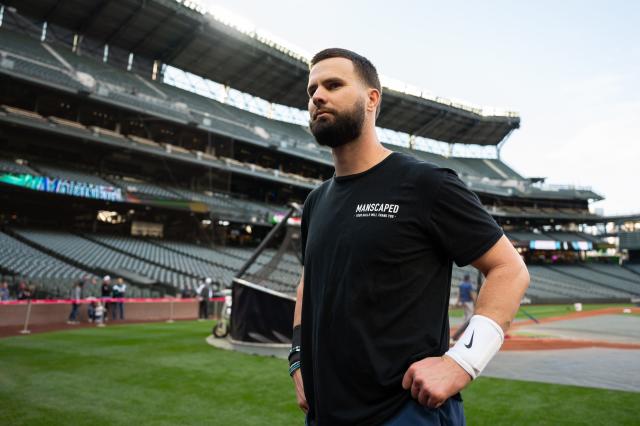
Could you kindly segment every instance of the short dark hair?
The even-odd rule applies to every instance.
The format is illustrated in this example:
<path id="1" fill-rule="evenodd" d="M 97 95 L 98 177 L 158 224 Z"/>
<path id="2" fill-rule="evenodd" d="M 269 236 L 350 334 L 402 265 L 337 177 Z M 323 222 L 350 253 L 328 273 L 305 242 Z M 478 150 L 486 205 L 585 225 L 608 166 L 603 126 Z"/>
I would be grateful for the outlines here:
<path id="1" fill-rule="evenodd" d="M 310 61 L 310 67 L 312 67 L 321 61 L 332 58 L 344 58 L 350 60 L 353 64 L 357 74 L 367 86 L 374 88 L 379 91 L 379 92 L 382 97 L 382 88 L 376 68 L 367 58 L 352 51 L 340 48 L 328 48 L 316 53 Z M 377 108 L 376 117 L 379 115 L 381 102 L 380 102 Z"/>

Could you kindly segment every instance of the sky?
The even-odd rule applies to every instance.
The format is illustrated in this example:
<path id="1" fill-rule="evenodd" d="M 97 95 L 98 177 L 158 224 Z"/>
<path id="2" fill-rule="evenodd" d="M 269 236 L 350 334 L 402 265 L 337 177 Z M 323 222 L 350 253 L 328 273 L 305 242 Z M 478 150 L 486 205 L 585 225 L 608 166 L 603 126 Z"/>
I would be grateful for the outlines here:
<path id="1" fill-rule="evenodd" d="M 512 133 L 501 152 L 501 159 L 525 177 L 547 177 L 547 183 L 590 187 L 606 199 L 592 204 L 592 209 L 602 209 L 604 214 L 640 213 L 640 34 L 640 2 L 618 1 L 543 1 L 527 2 L 487 0 L 483 2 L 441 1 L 328 0 L 315 3 L 290 0 L 199 0 L 203 4 L 229 12 L 246 20 L 248 24 L 268 33 L 310 55 L 327 47 L 341 47 L 353 50 L 369 58 L 381 74 L 421 88 L 436 96 L 465 101 L 472 105 L 502 108 L 519 112 L 522 126 Z"/>

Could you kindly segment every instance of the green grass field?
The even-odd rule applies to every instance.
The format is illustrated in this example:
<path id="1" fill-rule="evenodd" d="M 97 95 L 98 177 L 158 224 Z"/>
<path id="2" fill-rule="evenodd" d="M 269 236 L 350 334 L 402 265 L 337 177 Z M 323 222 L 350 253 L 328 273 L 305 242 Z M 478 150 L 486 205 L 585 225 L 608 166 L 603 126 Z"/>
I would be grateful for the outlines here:
<path id="1" fill-rule="evenodd" d="M 521 307 L 516 316 L 516 319 L 529 319 L 524 312 L 525 311 L 536 318 L 539 319 L 569 314 L 575 312 L 574 306 L 570 303 L 565 305 L 525 305 Z M 622 309 L 626 307 L 633 307 L 633 304 L 583 304 L 583 311 L 588 311 L 612 307 L 620 308 L 620 313 L 622 313 Z M 450 317 L 463 317 L 463 312 L 461 308 L 454 308 L 449 311 Z"/>
<path id="2" fill-rule="evenodd" d="M 198 322 L 177 322 L 173 324 L 160 323 L 112 326 L 104 328 L 90 328 L 0 339 L 0 424 L 5 425 L 282 425 L 303 424 L 303 416 L 296 406 L 293 388 L 284 360 L 245 355 L 212 348 L 204 341 L 213 324 Z M 577 424 L 638 425 L 639 419 L 640 393 L 635 393 L 485 378 L 480 378 L 463 393 L 468 425 L 538 425 Z"/>

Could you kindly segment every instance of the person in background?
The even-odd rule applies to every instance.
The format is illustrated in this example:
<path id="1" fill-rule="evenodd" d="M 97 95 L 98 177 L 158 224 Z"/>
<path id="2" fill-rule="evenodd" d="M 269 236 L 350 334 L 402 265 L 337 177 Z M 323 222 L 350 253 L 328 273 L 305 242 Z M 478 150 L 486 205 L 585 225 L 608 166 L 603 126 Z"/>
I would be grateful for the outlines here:
<path id="1" fill-rule="evenodd" d="M 211 286 L 212 282 L 211 278 L 207 277 L 204 281 L 200 283 L 196 290 L 199 303 L 199 320 L 204 320 L 208 318 L 208 304 L 213 295 L 213 291 Z"/>
<path id="2" fill-rule="evenodd" d="M 75 284 L 71 290 L 70 297 L 72 304 L 72 308 L 68 319 L 67 324 L 79 324 L 78 317 L 79 310 L 79 306 L 81 302 L 82 297 L 83 281 L 80 280 Z"/>
<path id="3" fill-rule="evenodd" d="M 452 337 L 452 341 L 457 341 L 462 334 L 466 329 L 473 315 L 476 297 L 476 293 L 473 288 L 473 285 L 470 279 L 470 276 L 467 272 L 459 286 L 459 291 L 457 305 L 463 307 L 464 316 L 462 324 L 460 327 Z"/>
<path id="4" fill-rule="evenodd" d="M 17 293 L 17 300 L 27 300 L 32 298 L 32 292 L 28 286 L 27 285 L 25 281 L 20 281 Z"/>
<path id="5" fill-rule="evenodd" d="M 8 283 L 5 281 L 3 281 L 1 286 L 0 287 L 0 301 L 8 301 L 10 298 L 10 294 L 8 286 Z"/>
<path id="6" fill-rule="evenodd" d="M 458 304 L 463 307 L 464 315 L 464 323 L 466 323 L 470 320 L 473 315 L 476 295 L 471 282 L 469 274 L 465 274 L 464 278 L 459 287 Z"/>
<path id="7" fill-rule="evenodd" d="M 96 298 L 93 296 L 97 293 L 94 289 L 97 283 L 96 277 L 91 278 L 89 275 L 86 274 L 82 276 L 83 286 L 83 291 L 85 295 L 88 295 L 87 300 L 87 313 L 89 322 L 93 322 L 95 318 Z"/>
<path id="8" fill-rule="evenodd" d="M 94 319 L 95 325 L 96 323 L 98 327 L 104 327 L 105 312 L 106 312 L 105 308 L 102 302 L 101 301 L 97 301 L 96 306 L 94 312 Z"/>
<path id="9" fill-rule="evenodd" d="M 95 315 L 97 304 L 97 299 L 94 297 L 88 297 L 87 300 L 87 309 L 88 321 L 92 324 L 95 320 Z"/>
<path id="10" fill-rule="evenodd" d="M 83 280 L 85 284 L 85 288 L 84 286 L 85 293 L 89 293 L 93 296 L 97 295 L 98 291 L 97 284 L 98 283 L 96 278 L 94 275 L 93 277 L 87 274 L 83 276 Z"/>
<path id="11" fill-rule="evenodd" d="M 107 320 L 108 316 L 107 314 L 111 307 L 111 303 L 107 301 L 111 298 L 111 278 L 108 274 L 103 277 L 100 293 L 103 305 L 104 305 L 105 311 L 104 319 Z"/>
<path id="12" fill-rule="evenodd" d="M 124 304 L 123 299 L 125 296 L 127 286 L 121 277 L 116 279 L 116 283 L 113 287 L 112 292 L 112 297 L 119 300 L 114 302 L 112 306 L 115 308 L 112 311 L 112 319 L 116 320 L 116 315 L 118 312 L 120 320 L 124 320 Z"/>

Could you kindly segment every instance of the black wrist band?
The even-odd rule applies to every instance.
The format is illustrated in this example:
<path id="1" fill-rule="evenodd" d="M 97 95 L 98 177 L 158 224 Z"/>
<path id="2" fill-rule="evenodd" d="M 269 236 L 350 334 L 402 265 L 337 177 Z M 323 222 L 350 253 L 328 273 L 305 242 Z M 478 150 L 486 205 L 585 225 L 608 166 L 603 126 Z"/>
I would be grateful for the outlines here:
<path id="1" fill-rule="evenodd" d="M 292 347 L 301 346 L 301 325 L 299 324 L 293 328 L 292 339 Z"/>
<path id="2" fill-rule="evenodd" d="M 301 325 L 297 325 L 293 328 L 292 339 L 292 346 L 288 358 L 289 363 L 290 367 L 295 366 L 299 368 L 301 357 Z"/>
<path id="3" fill-rule="evenodd" d="M 292 376 L 293 376 L 298 369 L 300 369 L 300 361 L 295 361 L 297 362 L 292 363 L 289 368 L 289 375 Z"/>
<path id="4" fill-rule="evenodd" d="M 288 360 L 290 365 L 297 361 L 300 361 L 301 357 L 300 351 L 300 347 L 295 347 L 297 348 L 292 348 L 288 356 Z"/>

